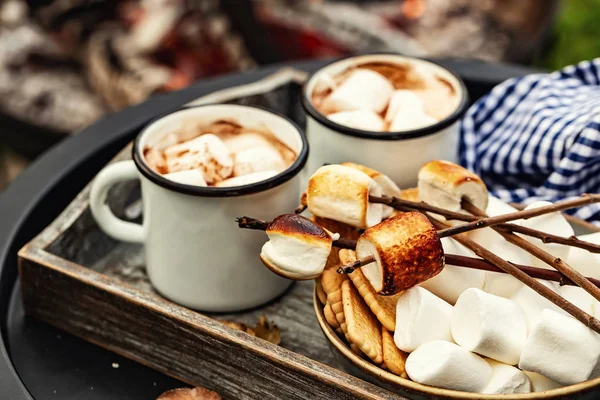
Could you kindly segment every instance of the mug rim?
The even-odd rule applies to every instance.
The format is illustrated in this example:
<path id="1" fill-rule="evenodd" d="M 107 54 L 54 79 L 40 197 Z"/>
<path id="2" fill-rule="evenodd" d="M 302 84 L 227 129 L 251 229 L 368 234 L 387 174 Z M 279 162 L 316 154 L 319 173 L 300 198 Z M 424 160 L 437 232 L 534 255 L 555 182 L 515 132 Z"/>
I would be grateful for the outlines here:
<path id="1" fill-rule="evenodd" d="M 307 162 L 309 151 L 309 145 L 304 131 L 293 121 L 289 117 L 262 107 L 233 104 L 220 104 L 215 103 L 182 107 L 153 119 L 137 134 L 132 147 L 132 158 L 139 172 L 150 181 L 168 190 L 199 197 L 236 197 L 263 192 L 279 186 L 297 176 Z M 300 138 L 302 146 L 295 160 L 288 168 L 276 175 L 265 180 L 244 185 L 227 187 L 206 187 L 184 184 L 167 179 L 152 169 L 146 162 L 140 147 L 141 139 L 156 122 L 164 118 L 181 111 L 189 110 L 203 107 L 237 107 L 258 110 L 269 113 L 290 123 L 297 132 Z"/>
<path id="2" fill-rule="evenodd" d="M 465 84 L 461 77 L 455 72 L 447 68 L 436 62 L 427 59 L 399 54 L 391 52 L 376 52 L 357 55 L 353 55 L 337 59 L 312 72 L 303 85 L 301 103 L 306 113 L 320 123 L 335 132 L 341 134 L 366 139 L 370 139 L 384 141 L 393 141 L 411 139 L 432 135 L 451 125 L 464 115 L 468 107 L 469 95 Z M 366 57 L 370 56 L 394 56 L 409 60 L 416 60 L 420 62 L 432 64 L 446 71 L 455 78 L 461 91 L 461 99 L 455 110 L 448 116 L 434 124 L 425 127 L 403 131 L 389 132 L 370 131 L 354 128 L 339 124 L 331 120 L 317 110 L 313 105 L 308 92 L 309 83 L 324 69 L 332 65 L 348 59 Z"/>

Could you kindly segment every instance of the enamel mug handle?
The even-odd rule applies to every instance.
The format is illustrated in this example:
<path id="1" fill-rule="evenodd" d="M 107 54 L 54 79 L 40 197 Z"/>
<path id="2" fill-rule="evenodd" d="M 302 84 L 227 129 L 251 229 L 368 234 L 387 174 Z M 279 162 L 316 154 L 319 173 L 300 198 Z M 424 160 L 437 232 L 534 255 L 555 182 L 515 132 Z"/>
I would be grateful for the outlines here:
<path id="1" fill-rule="evenodd" d="M 109 189 L 116 183 L 127 180 L 139 179 L 138 172 L 133 160 L 116 162 L 106 167 L 97 175 L 92 184 L 89 201 L 92 214 L 101 229 L 108 235 L 115 239 L 128 242 L 142 243 L 144 240 L 144 229 L 142 225 L 124 221 L 115 216 L 110 209 L 106 201 Z"/>

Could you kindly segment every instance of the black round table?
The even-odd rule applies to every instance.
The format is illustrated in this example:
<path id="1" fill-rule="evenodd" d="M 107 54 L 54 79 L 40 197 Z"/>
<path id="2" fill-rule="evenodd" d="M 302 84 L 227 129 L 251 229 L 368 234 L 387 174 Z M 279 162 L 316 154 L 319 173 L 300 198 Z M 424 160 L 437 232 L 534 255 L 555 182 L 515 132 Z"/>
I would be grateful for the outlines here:
<path id="1" fill-rule="evenodd" d="M 48 225 L 119 150 L 128 143 L 149 120 L 173 110 L 190 101 L 217 90 L 258 80 L 277 70 L 280 64 L 248 72 L 199 82 L 182 91 L 157 96 L 144 103 L 105 117 L 79 134 L 57 144 L 31 165 L 0 197 L 0 399 L 14 400 L 21 399 L 87 399 L 153 399 L 167 389 L 184 386 L 182 383 L 38 321 L 24 316 L 17 280 L 17 252 L 24 244 Z M 471 98 L 476 99 L 496 84 L 508 78 L 533 72 L 527 68 L 489 64 L 477 61 L 453 60 L 435 60 L 458 72 L 466 82 Z M 295 68 L 311 71 L 325 65 L 323 61 L 292 63 Z"/>

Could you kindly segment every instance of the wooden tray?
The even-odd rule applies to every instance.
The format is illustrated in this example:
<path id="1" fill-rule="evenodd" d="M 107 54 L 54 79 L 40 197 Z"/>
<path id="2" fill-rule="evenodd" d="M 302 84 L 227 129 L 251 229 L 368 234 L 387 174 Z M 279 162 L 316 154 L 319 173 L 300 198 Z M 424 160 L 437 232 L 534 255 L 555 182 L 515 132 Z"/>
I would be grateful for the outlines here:
<path id="1" fill-rule="evenodd" d="M 89 184 L 58 218 L 19 252 L 19 269 L 22 294 L 26 313 L 91 342 L 193 385 L 200 385 L 217 391 L 226 399 L 341 399 L 345 398 L 392 399 L 401 397 L 336 369 L 333 356 L 319 327 L 313 309 L 313 281 L 298 282 L 280 298 L 258 309 L 234 314 L 201 314 L 173 303 L 159 296 L 151 286 L 145 272 L 142 246 L 118 242 L 105 235 L 94 221 L 88 206 Z M 282 344 L 278 346 L 230 328 L 214 320 L 231 320 L 254 325 L 262 314 L 281 328 Z M 109 194 L 109 204 L 119 217 L 131 214 L 131 204 L 140 198 L 139 183 L 127 182 L 115 186 Z M 131 150 L 129 145 L 112 162 L 130 158 Z"/>

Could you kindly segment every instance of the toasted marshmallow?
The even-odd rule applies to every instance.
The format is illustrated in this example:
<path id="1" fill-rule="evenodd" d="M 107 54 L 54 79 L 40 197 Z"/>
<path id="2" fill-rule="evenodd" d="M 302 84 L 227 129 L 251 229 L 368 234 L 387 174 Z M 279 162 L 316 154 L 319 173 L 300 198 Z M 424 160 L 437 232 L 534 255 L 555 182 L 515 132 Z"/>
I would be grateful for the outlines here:
<path id="1" fill-rule="evenodd" d="M 397 113 L 392 121 L 389 126 L 388 131 L 393 132 L 402 132 L 426 127 L 437 123 L 436 119 L 422 112 L 415 111 L 413 112 L 406 111 L 402 111 Z"/>
<path id="2" fill-rule="evenodd" d="M 422 287 L 417 286 L 404 291 L 400 296 L 396 308 L 396 326 L 394 336 L 394 340 L 397 347 L 401 350 L 407 352 L 411 352 L 423 344 L 437 340 L 453 341 L 450 329 L 450 323 L 452 311 L 452 306 Z"/>
<path id="3" fill-rule="evenodd" d="M 544 309 L 529 335 L 525 343 L 519 362 L 520 369 L 539 373 L 561 384 L 568 385 L 585 381 L 589 378 L 600 357 L 600 341 L 597 334 L 575 319 L 548 309 Z"/>
<path id="4" fill-rule="evenodd" d="M 234 161 L 233 172 L 234 176 L 240 176 L 265 171 L 269 171 L 271 170 L 279 172 L 283 171 L 286 167 L 285 161 L 279 151 L 278 151 L 272 147 L 261 147 L 242 150 L 234 154 Z"/>
<path id="5" fill-rule="evenodd" d="M 519 305 L 514 301 L 486 293 L 478 289 L 471 288 L 466 290 L 459 298 L 452 312 L 451 329 L 453 337 L 457 344 L 469 350 L 488 357 L 511 365 L 517 363 L 527 336 L 527 328 L 525 316 Z"/>
<path id="6" fill-rule="evenodd" d="M 292 214 L 285 214 L 275 218 L 269 225 L 266 232 L 270 240 L 264 244 L 260 255 L 261 259 L 266 266 L 274 272 L 287 278 L 298 280 L 314 279 L 323 272 L 332 247 L 332 237 L 326 230 L 303 216 Z"/>
<path id="7" fill-rule="evenodd" d="M 382 216 L 382 204 L 369 203 L 369 195 L 381 196 L 381 189 L 377 183 L 366 174 L 356 169 L 340 165 L 327 165 L 318 169 L 309 179 L 307 193 L 307 203 L 309 211 L 315 216 L 332 219 L 359 228 L 368 228 L 381 222 Z"/>
<path id="8" fill-rule="evenodd" d="M 600 254 L 596 254 L 580 248 L 572 247 L 567 258 L 569 265 L 585 276 L 600 279 Z M 578 239 L 596 244 L 600 244 L 600 232 L 578 236 Z"/>
<path id="9" fill-rule="evenodd" d="M 379 113 L 385 109 L 394 90 L 393 86 L 383 75 L 371 70 L 358 68 L 351 72 L 346 79 L 325 98 L 323 102 L 323 109 L 328 113 L 332 113 L 342 111 L 362 109 L 369 110 Z"/>
<path id="10" fill-rule="evenodd" d="M 382 194 L 387 196 L 394 197 L 401 197 L 401 191 L 399 187 L 386 175 L 368 167 L 362 165 L 349 162 L 345 162 L 341 164 L 341 165 L 357 169 L 363 172 L 373 179 L 379 186 Z M 392 207 L 387 206 L 383 206 L 383 217 L 386 218 L 390 216 L 394 210 Z"/>
<path id="11" fill-rule="evenodd" d="M 174 182 L 190 185 L 199 186 L 208 186 L 204 178 L 204 172 L 199 169 L 193 169 L 191 170 L 182 171 L 166 174 L 162 176 Z"/>
<path id="12" fill-rule="evenodd" d="M 480 392 L 484 389 L 492 374 L 492 368 L 484 359 L 453 343 L 445 341 L 434 341 L 422 345 L 409 355 L 405 364 L 407 374 L 413 381 L 423 384 L 440 388 L 470 392 Z"/>
<path id="13" fill-rule="evenodd" d="M 372 255 L 376 261 L 362 267 L 362 272 L 369 281 L 376 292 L 383 295 L 393 295 L 423 282 L 438 274 L 444 266 L 443 248 L 436 230 L 426 216 L 417 212 L 407 212 L 390 217 L 379 224 L 366 230 L 358 239 L 356 249 L 357 258 L 362 258 Z"/>
<path id="14" fill-rule="evenodd" d="M 531 384 L 528 376 L 522 371 L 512 366 L 489 359 L 486 360 L 492 369 L 492 371 L 490 379 L 481 393 L 486 394 L 503 394 L 526 393 L 531 392 Z"/>
<path id="15" fill-rule="evenodd" d="M 440 273 L 432 278 L 423 282 L 420 286 L 426 289 L 447 302 L 451 304 L 455 304 L 460 295 L 468 288 L 472 288 L 483 289 L 486 275 L 485 271 L 482 271 L 454 266 L 447 264 Z M 442 238 L 441 240 L 445 254 L 452 254 L 473 257 L 477 257 L 476 255 L 455 240 L 450 238 Z"/>
<path id="16" fill-rule="evenodd" d="M 420 114 L 424 113 L 423 104 L 420 98 L 415 93 L 410 90 L 402 89 L 394 90 L 389 102 L 385 117 L 385 121 L 389 123 L 393 121 L 395 116 L 399 113 L 409 114 L 412 113 Z"/>
<path id="17" fill-rule="evenodd" d="M 540 392 L 554 389 L 564 386 L 559 383 L 552 380 L 540 374 L 533 372 L 527 371 L 523 371 L 528 377 L 530 381 L 531 385 L 531 392 Z"/>
<path id="18" fill-rule="evenodd" d="M 228 187 L 241 186 L 260 182 L 268 179 L 278 174 L 280 172 L 276 171 L 269 170 L 267 171 L 262 171 L 240 176 L 232 177 L 216 183 L 215 186 L 218 187 Z"/>
<path id="19" fill-rule="evenodd" d="M 535 229 L 547 233 L 567 238 L 574 235 L 574 231 L 572 227 L 563 215 L 559 211 L 535 217 L 518 221 L 522 226 Z M 521 235 L 527 240 L 555 257 L 567 261 L 571 247 L 565 245 L 553 243 L 544 243 L 539 239 L 524 235 Z M 534 256 L 532 265 L 538 268 L 553 269 L 551 266 Z M 543 201 L 538 201 L 527 206 L 525 210 L 533 209 L 553 204 L 551 202 Z"/>
<path id="20" fill-rule="evenodd" d="M 466 198 L 477 207 L 483 210 L 487 209 L 488 199 L 488 194 L 486 186 L 478 176 L 464 168 L 456 164 L 447 161 L 437 160 L 426 164 L 419 170 L 418 179 L 419 199 L 428 203 L 448 210 L 457 212 L 462 210 L 461 203 L 462 199 Z"/>
<path id="21" fill-rule="evenodd" d="M 563 312 L 560 308 L 550 301 L 542 296 L 526 285 L 522 285 L 522 287 L 510 298 L 520 305 L 525 315 L 529 333 L 531 331 L 534 325 L 540 317 L 542 310 L 547 309 L 551 309 L 558 312 Z M 560 295 L 561 289 L 558 283 L 544 280 L 537 280 L 542 284 L 552 290 Z"/>
<path id="22" fill-rule="evenodd" d="M 164 151 L 165 156 L 169 173 L 193 169 L 201 169 L 204 173 L 204 178 L 207 183 L 212 184 L 220 181 L 230 176 L 233 170 L 233 163 L 228 150 L 224 143 L 216 136 L 212 134 L 204 134 L 194 139 L 168 147 Z"/>
<path id="23" fill-rule="evenodd" d="M 341 111 L 326 116 L 332 121 L 345 126 L 366 131 L 379 132 L 385 131 L 385 124 L 382 118 L 375 111 L 364 109 L 357 110 Z"/>

